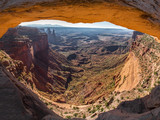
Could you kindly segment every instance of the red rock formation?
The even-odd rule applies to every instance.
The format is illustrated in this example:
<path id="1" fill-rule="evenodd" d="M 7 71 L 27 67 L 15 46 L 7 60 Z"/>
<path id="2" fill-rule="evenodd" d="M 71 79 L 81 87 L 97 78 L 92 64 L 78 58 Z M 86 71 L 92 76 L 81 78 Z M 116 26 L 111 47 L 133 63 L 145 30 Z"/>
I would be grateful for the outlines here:
<path id="1" fill-rule="evenodd" d="M 48 42 L 53 44 L 57 44 L 58 43 L 57 38 L 55 34 L 55 32 L 53 28 L 40 28 L 40 31 L 46 33 L 48 37 Z"/>
<path id="2" fill-rule="evenodd" d="M 1 77 L 0 82 L 0 86 L 1 92 L 0 91 L 1 100 L 0 98 L 1 105 L 0 103 L 0 108 L 1 114 L 0 112 L 1 117 L 0 119 L 5 120 L 40 120 L 48 116 L 52 116 L 52 118 L 57 120 L 61 120 L 62 118 L 57 115 L 47 108 L 45 104 L 41 101 L 39 100 L 38 96 L 28 89 L 22 84 L 13 77 L 6 69 L 1 66 L 0 67 L 0 77 Z"/>
<path id="3" fill-rule="evenodd" d="M 54 93 L 57 94 L 64 93 L 66 84 L 67 84 L 67 76 L 68 78 L 73 70 L 64 66 L 70 65 L 69 64 L 64 56 L 57 53 L 50 49 L 49 50 L 47 35 L 44 33 L 39 32 L 39 30 L 35 28 L 21 27 L 16 27 L 18 28 L 13 28 L 8 31 L 2 38 L 0 42 L 0 47 L 14 59 L 17 60 L 21 60 L 27 68 L 27 72 L 32 72 L 32 79 L 30 80 L 32 84 L 36 84 L 35 85 L 38 90 L 52 94 Z M 57 75 L 58 71 L 69 71 L 65 73 L 58 72 L 60 73 L 58 74 Z"/>
<path id="4" fill-rule="evenodd" d="M 142 35 L 145 34 L 137 31 L 134 31 L 132 37 L 133 40 L 135 41 L 137 39 L 138 35 Z"/>
<path id="5" fill-rule="evenodd" d="M 160 44 L 154 40 L 154 37 L 145 34 L 143 35 L 138 35 L 136 40 L 133 44 L 131 49 L 135 54 L 139 60 L 139 65 L 140 65 L 142 69 L 142 73 L 141 74 L 142 78 L 141 82 L 138 87 L 142 89 L 142 92 L 146 92 L 146 89 L 152 90 L 150 94 L 142 98 L 140 98 L 130 101 L 125 101 L 120 104 L 117 108 L 111 111 L 100 114 L 96 120 L 100 120 L 104 119 L 109 120 L 160 120 L 160 98 L 159 91 L 160 93 L 159 76 L 160 72 L 159 70 L 160 64 L 159 59 L 160 55 L 159 50 Z"/>

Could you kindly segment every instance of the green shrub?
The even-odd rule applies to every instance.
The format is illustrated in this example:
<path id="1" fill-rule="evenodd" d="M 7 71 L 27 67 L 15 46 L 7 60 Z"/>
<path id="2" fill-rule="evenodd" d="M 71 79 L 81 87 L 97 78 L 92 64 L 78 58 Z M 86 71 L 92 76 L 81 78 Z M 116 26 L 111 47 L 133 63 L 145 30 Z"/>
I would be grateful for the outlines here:
<path id="1" fill-rule="evenodd" d="M 101 108 L 101 112 L 105 111 L 104 110 L 104 108 Z"/>
<path id="2" fill-rule="evenodd" d="M 78 107 L 73 107 L 74 110 L 78 110 L 80 108 Z"/>
<path id="3" fill-rule="evenodd" d="M 96 105 L 97 110 L 99 110 L 100 109 L 102 105 Z"/>
<path id="4" fill-rule="evenodd" d="M 94 109 L 90 111 L 92 112 L 90 113 L 95 113 L 96 111 L 96 109 Z"/>
<path id="5" fill-rule="evenodd" d="M 64 112 L 64 114 L 68 114 L 68 112 Z"/>
<path id="6" fill-rule="evenodd" d="M 138 100 L 140 98 L 140 94 L 137 98 Z"/>
<path id="7" fill-rule="evenodd" d="M 154 72 L 154 75 L 158 76 L 158 72 Z"/>
<path id="8" fill-rule="evenodd" d="M 84 115 L 83 113 L 83 119 L 87 118 L 86 117 L 85 113 Z"/>
<path id="9" fill-rule="evenodd" d="M 22 76 L 20 76 L 17 78 L 19 82 L 20 81 L 22 80 Z"/>
<path id="10" fill-rule="evenodd" d="M 92 109 L 89 107 L 88 110 L 89 111 Z"/>
<path id="11" fill-rule="evenodd" d="M 124 98 L 122 95 L 121 97 L 122 101 Z"/>
<path id="12" fill-rule="evenodd" d="M 138 91 L 141 92 L 142 92 L 142 89 L 138 88 Z"/>
<path id="13" fill-rule="evenodd" d="M 105 102 L 105 106 L 108 107 L 109 107 L 109 103 L 107 102 Z"/>
<path id="14" fill-rule="evenodd" d="M 76 117 L 78 116 L 78 113 L 74 113 L 73 116 Z"/>
<path id="15" fill-rule="evenodd" d="M 71 119 L 71 116 L 66 116 L 67 119 Z"/>
<path id="16" fill-rule="evenodd" d="M 45 102 L 46 105 L 48 105 L 48 102 Z"/>

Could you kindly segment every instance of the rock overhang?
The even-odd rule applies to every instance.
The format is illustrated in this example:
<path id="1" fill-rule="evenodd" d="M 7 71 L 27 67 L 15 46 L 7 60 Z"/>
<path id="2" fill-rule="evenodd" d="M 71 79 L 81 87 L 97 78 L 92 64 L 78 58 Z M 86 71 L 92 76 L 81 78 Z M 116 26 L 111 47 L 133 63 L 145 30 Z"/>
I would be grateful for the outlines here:
<path id="1" fill-rule="evenodd" d="M 159 15 L 160 9 L 160 2 L 157 0 L 149 0 L 151 1 L 145 0 L 4 0 L 0 2 L 0 38 L 10 27 L 14 27 L 16 26 L 22 22 L 33 21 L 42 19 L 49 20 L 53 19 L 56 20 L 61 20 L 74 23 L 82 22 L 87 23 L 106 21 L 125 27 L 155 36 L 159 38 L 160 38 L 160 33 L 159 35 L 160 27 L 160 13 Z"/>

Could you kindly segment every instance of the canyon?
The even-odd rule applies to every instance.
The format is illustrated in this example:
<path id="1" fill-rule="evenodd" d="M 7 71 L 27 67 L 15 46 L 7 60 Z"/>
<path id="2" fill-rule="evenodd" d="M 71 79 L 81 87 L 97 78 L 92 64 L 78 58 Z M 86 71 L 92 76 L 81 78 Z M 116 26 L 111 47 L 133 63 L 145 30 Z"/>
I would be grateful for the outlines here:
<path id="1" fill-rule="evenodd" d="M 123 120 L 138 120 L 136 119 L 142 120 L 146 119 L 151 120 L 153 119 L 158 120 L 160 119 L 159 116 L 159 90 L 159 76 L 158 78 L 159 70 L 159 46 L 160 44 L 156 42 L 154 37 L 145 34 L 143 35 L 138 35 L 136 40 L 133 44 L 131 48 L 137 58 L 138 58 L 139 64 L 141 67 L 142 72 L 141 73 L 142 80 L 140 81 L 139 82 L 137 86 L 137 92 L 138 90 L 141 94 L 145 94 L 147 95 L 141 98 L 140 95 L 134 100 L 125 101 L 120 104 L 119 104 L 117 108 L 111 111 L 104 113 L 100 114 L 97 120 L 105 119 L 110 120 L 116 119 Z M 134 94 L 133 90 L 132 90 L 128 93 L 128 97 L 130 93 Z M 148 93 L 145 92 L 149 91 L 148 92 Z"/>
<path id="2" fill-rule="evenodd" d="M 3 78 L 11 79 L 10 84 L 15 84 L 14 89 L 22 94 L 20 96 L 16 94 L 20 100 L 24 110 L 29 119 L 61 119 L 65 118 L 70 119 L 74 118 L 93 119 L 125 119 L 141 119 L 150 114 L 150 109 L 158 113 L 157 106 L 152 108 L 155 104 L 150 101 L 154 100 L 158 105 L 158 96 L 153 95 L 158 92 L 159 79 L 158 75 L 159 73 L 158 69 L 159 61 L 158 57 L 159 53 L 159 44 L 155 40 L 156 38 L 140 32 L 128 30 L 102 29 L 74 28 L 54 27 L 56 28 L 48 27 L 36 28 L 30 27 L 16 26 L 18 27 L 9 29 L 0 40 L 0 45 L 1 49 L 0 54 L 0 60 Z M 13 113 L 14 114 L 14 109 L 19 109 L 12 105 Z M 36 114 L 39 109 L 43 114 Z M 131 108 L 133 103 L 137 107 Z M 158 119 L 157 113 L 154 118 Z M 22 117 L 22 119 L 27 119 L 27 117 Z M 156 88 L 151 92 L 151 91 L 155 86 Z M 8 119 L 7 116 L 2 119 Z M 16 116 L 12 119 L 17 119 Z M 20 108 L 19 112 L 23 110 Z"/>
<path id="3" fill-rule="evenodd" d="M 8 31 L 1 39 L 1 44 L 0 42 L 1 49 L 5 51 L 8 55 L 9 54 L 12 59 L 22 61 L 21 69 L 15 73 L 14 74 L 15 70 L 11 70 L 14 76 L 19 79 L 19 80 L 24 82 L 25 85 L 29 85 L 33 90 L 34 88 L 42 92 L 41 94 L 49 93 L 53 95 L 54 96 L 47 96 L 54 99 L 56 99 L 56 95 L 52 94 L 55 93 L 59 94 L 64 93 L 65 87 L 67 84 L 67 80 L 69 76 L 70 76 L 72 72 L 76 71 L 76 70 L 69 67 L 69 63 L 65 57 L 49 48 L 48 43 L 48 38 L 46 34 L 42 33 L 41 33 L 35 28 L 36 29 L 32 28 L 19 27 L 21 28 L 17 28 L 9 29 Z"/>
<path id="4" fill-rule="evenodd" d="M 124 61 L 127 55 L 120 56 L 117 54 L 124 54 L 128 51 L 129 47 L 128 43 L 128 39 L 131 38 L 131 31 L 125 31 L 119 30 L 119 33 L 114 30 L 110 29 L 106 30 L 100 29 L 94 31 L 92 29 L 87 33 L 88 29 L 58 28 L 60 32 L 55 28 L 57 32 L 57 37 L 52 29 L 53 33 L 49 32 L 51 28 L 47 28 L 47 30 L 40 29 L 40 32 L 38 29 L 29 27 L 20 27 L 9 29 L 7 33 L 2 37 L 0 43 L 1 49 L 5 51 L 13 59 L 22 61 L 23 70 L 13 75 L 15 76 L 26 84 L 32 87 L 32 89 L 36 88 L 44 95 L 56 102 L 56 96 L 61 96 L 58 94 L 63 94 L 68 87 L 68 83 L 75 80 L 71 79 L 79 79 L 83 77 L 90 78 L 91 75 L 85 75 L 86 71 L 93 74 L 93 71 L 98 71 L 94 73 L 95 74 L 107 68 L 108 69 L 116 67 Z M 108 58 L 115 59 L 117 56 L 118 58 L 113 65 L 109 65 L 105 62 Z M 68 95 L 58 99 L 64 99 L 64 101 L 60 101 L 65 103 Z M 78 57 L 73 60 L 71 59 L 74 54 Z M 49 47 L 48 40 L 53 39 L 49 43 L 51 43 Z M 69 32 L 61 32 L 65 29 Z M 121 62 L 117 64 L 117 60 L 120 60 Z M 82 33 L 78 35 L 76 34 L 82 31 Z M 80 40 L 80 36 L 85 38 Z M 25 77 L 30 75 L 29 79 Z M 79 86 L 71 86 L 77 88 Z M 101 63 L 101 66 L 96 66 Z M 56 51 L 60 52 L 61 54 L 57 53 Z M 47 35 L 49 37 L 47 40 Z M 99 82 L 95 84 L 100 84 Z M 114 40 L 114 43 L 111 42 Z M 45 94 L 49 93 L 50 95 Z M 108 35 L 104 35 L 107 33 Z M 54 41 L 58 41 L 55 43 Z M 58 49 L 54 49 L 58 47 Z M 57 50 L 55 51 L 51 49 Z M 51 99 L 53 97 L 55 99 Z M 57 39 L 60 41 L 55 40 Z M 110 60 L 107 61 L 110 62 Z"/>
<path id="5" fill-rule="evenodd" d="M 82 118 L 92 120 L 90 119 L 125 120 L 147 120 L 159 120 L 159 49 L 159 19 L 160 21 L 159 10 L 160 1 L 156 0 L 82 0 L 78 1 L 72 0 L 2 0 L 0 3 L 0 38 L 7 32 L 9 28 L 13 28 L 12 38 L 2 38 L 12 44 L 2 42 L 1 45 L 4 51 L 0 50 L 1 66 L 0 75 L 1 79 L 0 89 L 1 87 L 0 96 L 1 96 L 0 103 L 0 117 L 4 120 L 15 120 L 19 119 L 30 120 L 34 119 L 38 120 L 42 119 L 46 120 L 53 119 L 59 120 L 64 119 L 78 119 Z M 69 84 L 74 85 L 69 79 L 67 83 L 66 77 L 70 78 L 70 74 L 79 74 L 79 72 L 83 72 L 83 69 L 79 69 L 80 65 L 87 67 L 88 62 L 87 59 L 82 59 L 87 56 L 80 57 L 79 54 L 73 54 L 67 59 L 62 53 L 70 48 L 61 47 L 60 54 L 55 51 L 56 45 L 46 46 L 48 43 L 43 39 L 47 39 L 47 34 L 42 33 L 38 33 L 38 39 L 32 39 L 24 35 L 20 35 L 13 27 L 15 27 L 22 22 L 28 21 L 39 20 L 42 19 L 49 19 L 62 20 L 74 23 L 80 22 L 89 23 L 104 21 L 108 21 L 128 28 L 148 34 L 143 34 L 135 31 L 133 37 L 130 43 L 131 47 L 128 53 L 122 60 L 124 64 L 121 64 L 121 68 L 116 76 L 114 76 L 115 86 L 113 89 L 111 86 L 111 94 L 106 94 L 107 98 L 98 101 L 95 98 L 94 101 L 86 100 L 87 103 L 95 103 L 89 106 L 71 106 L 68 104 L 60 104 L 68 101 L 64 100 L 65 96 L 63 96 Z M 99 55 L 108 54 L 107 50 L 102 53 L 103 49 L 99 52 L 94 49 L 88 53 L 96 53 Z M 99 88 L 104 84 L 100 83 L 96 84 L 95 88 Z M 59 98 L 56 98 L 58 92 L 63 95 Z M 68 61 L 77 66 L 73 68 Z M 43 46 L 44 49 L 41 52 L 39 46 Z M 115 58 L 119 58 L 115 56 L 110 60 L 114 62 Z M 92 86 L 92 82 L 88 82 L 88 87 Z M 105 76 L 105 74 L 96 78 L 101 78 Z M 87 95 L 96 95 L 91 92 Z M 137 79 L 133 82 L 131 78 L 133 78 Z M 27 55 L 28 61 L 24 59 Z M 58 104 L 53 102 L 54 101 L 60 102 Z M 72 58 L 78 58 L 76 61 Z M 20 43 L 16 41 L 20 39 Z M 11 47 L 11 51 L 7 49 Z M 43 60 L 47 58 L 47 62 Z M 138 73 L 138 77 L 134 75 Z M 54 79 L 50 77 L 54 75 Z M 43 80 L 47 77 L 47 81 Z M 55 96 L 50 96 L 51 93 Z M 90 64 L 89 68 L 93 66 Z M 42 52 L 42 55 L 38 54 Z M 133 70 L 134 74 L 131 74 Z M 134 86 L 130 85 L 134 83 Z M 130 87 L 128 89 L 128 83 Z M 101 49 L 101 44 L 99 46 Z M 103 73 L 108 73 L 107 71 Z M 57 88 L 56 90 L 52 88 Z"/>
<path id="6" fill-rule="evenodd" d="M 107 29 L 98 29 L 93 32 L 93 29 L 67 28 L 54 28 L 55 30 L 54 32 L 53 28 L 35 28 L 18 26 L 18 27 L 9 29 L 5 35 L 0 39 L 0 45 L 2 52 L 2 58 L 1 60 L 2 64 L 18 81 L 24 85 L 33 92 L 39 96 L 39 97 L 47 106 L 53 102 L 64 103 L 75 105 L 85 105 L 89 104 L 94 103 L 101 98 L 107 97 L 114 88 L 114 84 L 113 77 L 120 71 L 127 56 L 127 52 L 130 46 L 129 41 L 132 35 L 132 31 L 121 30 L 117 30 Z M 74 54 L 77 54 L 77 58 L 73 60 L 68 58 Z M 56 103 L 48 106 L 53 109 L 54 104 L 58 105 Z M 113 63 L 109 63 L 111 59 L 115 59 Z M 97 81 L 93 83 L 93 79 L 100 79 Z M 65 29 L 69 32 L 61 32 Z M 88 34 L 85 32 L 89 30 Z M 101 64 L 100 67 L 96 65 Z M 60 109 L 59 112 L 64 110 Z M 95 76 L 91 75 L 95 73 Z M 79 35 L 77 34 L 81 31 Z M 114 40 L 114 43 L 111 42 Z M 110 84 L 113 84 L 111 87 Z M 116 70 L 118 66 L 118 70 Z M 84 83 L 88 82 L 88 84 Z"/>

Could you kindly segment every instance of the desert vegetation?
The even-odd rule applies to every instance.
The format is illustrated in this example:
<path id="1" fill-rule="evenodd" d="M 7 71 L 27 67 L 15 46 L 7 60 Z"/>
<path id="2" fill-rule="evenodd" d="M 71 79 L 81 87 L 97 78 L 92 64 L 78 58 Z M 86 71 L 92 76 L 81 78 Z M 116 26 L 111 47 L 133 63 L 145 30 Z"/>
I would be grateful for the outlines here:
<path id="1" fill-rule="evenodd" d="M 155 42 L 153 37 L 145 34 L 138 35 L 135 41 L 129 32 L 117 30 L 118 34 L 109 29 L 107 34 L 104 29 L 91 32 L 90 29 L 78 29 L 66 28 L 68 32 L 61 32 L 64 28 L 56 28 L 55 32 L 52 28 L 46 28 L 48 32 L 44 31 L 44 28 L 36 28 L 18 27 L 10 30 L 1 40 L 0 46 L 4 49 L 0 51 L 0 62 L 4 68 L 5 68 L 20 82 L 39 96 L 40 100 L 52 111 L 66 119 L 78 118 L 87 119 L 94 119 L 101 113 L 116 109 L 118 107 L 125 101 L 130 101 L 136 99 L 138 100 L 151 92 L 152 88 L 160 84 L 159 77 L 159 43 Z M 140 72 L 140 79 L 136 85 L 131 89 L 124 85 L 136 78 L 128 75 L 130 70 L 134 71 L 137 64 L 139 64 L 138 69 Z M 6 37 L 13 31 L 14 42 L 10 41 L 11 37 Z M 27 53 L 27 62 L 23 57 L 19 57 L 19 53 L 25 56 Z M 48 44 L 47 42 L 46 35 L 50 36 L 50 40 Z M 12 46 L 8 46 L 7 40 L 11 42 Z M 29 31 L 33 31 L 25 35 L 25 31 Z M 16 43 L 20 46 L 15 49 L 15 44 Z M 39 44 L 43 49 L 38 48 Z M 56 29 L 59 33 L 55 34 Z M 40 50 L 42 54 L 38 54 Z M 17 54 L 12 54 L 17 51 Z M 134 65 L 130 66 L 131 62 Z M 32 34 L 35 32 L 34 37 Z"/>

